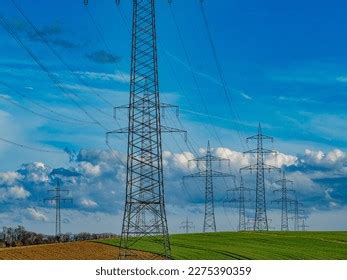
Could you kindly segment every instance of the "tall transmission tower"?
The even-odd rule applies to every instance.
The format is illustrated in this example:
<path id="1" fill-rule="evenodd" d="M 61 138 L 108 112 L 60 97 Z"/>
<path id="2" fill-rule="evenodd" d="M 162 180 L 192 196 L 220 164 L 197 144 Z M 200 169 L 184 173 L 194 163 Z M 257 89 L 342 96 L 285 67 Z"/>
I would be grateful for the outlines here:
<path id="1" fill-rule="evenodd" d="M 62 194 L 68 195 L 69 194 L 69 190 L 65 190 L 61 189 L 61 181 L 59 178 L 55 178 L 56 185 L 55 189 L 48 190 L 49 194 L 53 193 L 55 195 L 52 197 L 44 199 L 44 202 L 53 202 L 55 205 L 56 210 L 55 225 L 55 235 L 58 240 L 60 239 L 61 233 L 61 203 L 69 202 L 73 203 L 73 200 L 69 198 L 64 198 L 63 199 Z"/>
<path id="2" fill-rule="evenodd" d="M 195 228 L 192 221 L 191 223 L 188 219 L 188 217 L 185 218 L 187 219 L 183 222 L 181 224 L 180 228 L 184 230 L 186 234 L 188 234 L 190 229 L 194 229 Z"/>
<path id="3" fill-rule="evenodd" d="M 288 205 L 290 201 L 293 201 L 287 197 L 289 192 L 295 192 L 292 190 L 288 190 L 288 183 L 293 185 L 293 181 L 286 179 L 285 173 L 283 170 L 283 177 L 279 180 L 276 181 L 276 183 L 281 185 L 281 189 L 277 190 L 274 190 L 274 193 L 280 192 L 281 194 L 281 198 L 279 199 L 273 200 L 272 203 L 276 203 L 281 204 L 281 231 L 287 231 L 289 230 L 288 219 Z"/>
<path id="4" fill-rule="evenodd" d="M 256 206 L 254 226 L 254 231 L 268 231 L 269 228 L 268 223 L 266 208 L 266 194 L 264 172 L 265 170 L 269 171 L 274 170 L 280 171 L 280 169 L 276 167 L 264 163 L 264 158 L 266 154 L 276 154 L 276 152 L 272 150 L 267 149 L 263 147 L 263 140 L 269 140 L 273 141 L 273 138 L 265 135 L 262 133 L 262 129 L 260 123 L 259 124 L 258 131 L 257 135 L 253 136 L 247 138 L 247 141 L 252 140 L 257 140 L 257 148 L 244 152 L 244 154 L 256 154 L 256 164 L 247 166 L 240 169 L 240 171 L 256 171 Z"/>
<path id="5" fill-rule="evenodd" d="M 191 160 L 190 159 L 189 163 L 196 162 L 199 170 L 203 169 L 204 170 L 197 173 L 183 177 L 183 182 L 189 178 L 203 178 L 205 181 L 205 210 L 204 219 L 203 232 L 216 232 L 216 227 L 214 207 L 214 194 L 213 177 L 230 177 L 235 178 L 235 175 L 214 171 L 212 168 L 212 162 L 217 162 L 221 163 L 223 161 L 227 161 L 230 165 L 230 160 L 217 157 L 212 155 L 210 146 L 210 142 L 208 142 L 207 151 L 205 156 Z"/>
<path id="6" fill-rule="evenodd" d="M 109 132 L 107 136 L 113 133 L 128 133 L 126 194 L 119 255 L 119 259 L 135 259 L 139 257 L 131 250 L 135 243 L 144 238 L 150 242 L 154 242 L 158 248 L 157 255 L 169 259 L 171 255 L 169 236 L 165 209 L 162 156 L 162 132 L 183 132 L 182 130 L 161 126 L 161 108 L 172 106 L 160 103 L 158 71 L 155 0 L 132 0 L 133 11 L 132 22 L 132 44 L 129 104 L 114 109 L 128 109 L 128 127 Z M 120 0 L 116 0 L 116 4 L 120 5 Z"/>
<path id="7" fill-rule="evenodd" d="M 245 199 L 245 191 L 249 192 L 252 190 L 249 188 L 245 188 L 244 185 L 243 178 L 241 175 L 240 179 L 240 183 L 239 187 L 237 187 L 227 190 L 227 192 L 232 193 L 224 202 L 233 203 L 238 203 L 239 211 L 239 221 L 238 230 L 241 231 L 246 231 L 247 229 L 246 217 L 245 202 L 249 202 L 250 200 L 249 199 Z M 239 196 L 236 199 L 235 194 Z"/>

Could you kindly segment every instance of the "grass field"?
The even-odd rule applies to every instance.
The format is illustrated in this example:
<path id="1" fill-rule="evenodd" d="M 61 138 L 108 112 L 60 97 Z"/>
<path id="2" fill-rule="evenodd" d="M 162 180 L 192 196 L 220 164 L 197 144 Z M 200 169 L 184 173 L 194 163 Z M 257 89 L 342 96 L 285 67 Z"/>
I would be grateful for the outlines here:
<path id="1" fill-rule="evenodd" d="M 170 239 L 171 243 L 173 259 L 206 260 L 240 259 L 269 260 L 299 260 L 303 259 L 310 260 L 319 259 L 323 260 L 330 259 L 340 259 L 347 260 L 347 232 L 289 232 L 285 233 L 281 232 L 245 232 L 243 233 L 225 232 L 219 233 L 193 234 L 187 234 L 171 235 Z M 135 244 L 135 249 L 156 253 L 156 246 L 149 242 L 142 241 Z M 103 240 L 102 243 L 119 246 L 119 240 Z"/>

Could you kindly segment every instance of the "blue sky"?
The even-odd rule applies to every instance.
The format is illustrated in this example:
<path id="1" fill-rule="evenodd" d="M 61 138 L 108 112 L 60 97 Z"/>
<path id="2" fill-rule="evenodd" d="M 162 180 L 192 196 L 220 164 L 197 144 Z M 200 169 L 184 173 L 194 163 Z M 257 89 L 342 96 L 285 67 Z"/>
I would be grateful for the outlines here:
<path id="1" fill-rule="evenodd" d="M 343 1 L 266 1 L 204 1 L 211 30 L 227 83 L 233 108 L 237 112 L 238 120 L 231 115 L 225 98 L 199 9 L 198 1 L 177 1 L 172 5 L 200 90 L 195 85 L 167 1 L 157 1 L 157 13 L 160 86 L 162 101 L 180 106 L 180 119 L 196 150 L 204 148 L 209 138 L 217 154 L 220 146 L 227 148 L 235 172 L 243 165 L 238 153 L 249 147 L 243 140 L 247 136 L 255 134 L 259 121 L 267 134 L 275 137 L 275 142 L 268 147 L 281 151 L 277 164 L 286 166 L 312 216 L 312 227 L 318 229 L 336 228 L 333 221 L 322 227 L 319 217 L 330 219 L 332 214 L 346 221 L 346 174 L 347 118 L 346 114 L 347 68 L 346 59 L 347 39 L 344 35 L 347 25 L 345 14 L 347 3 Z M 119 191 L 115 204 L 122 202 L 123 172 L 119 170 L 112 175 L 108 168 L 109 160 L 102 160 L 94 154 L 106 149 L 104 132 L 118 128 L 118 124 L 112 119 L 112 107 L 126 104 L 128 100 L 128 76 L 130 65 L 130 26 L 131 12 L 130 1 L 124 1 L 118 10 L 113 0 L 91 1 L 87 12 L 82 1 L 37 1 L 33 4 L 23 0 L 14 0 L 54 51 L 45 45 L 10 0 L 0 2 L 1 16 L 12 28 L 20 40 L 54 76 L 55 85 L 22 47 L 1 27 L 0 32 L 1 43 L 0 50 L 0 137 L 36 148 L 61 151 L 65 148 L 77 151 L 87 149 L 95 157 L 71 162 L 65 153 L 43 153 L 20 148 L 0 142 L 0 154 L 2 178 L 2 205 L 6 206 L 14 192 L 26 201 L 23 211 L 29 211 L 27 225 L 44 230 L 44 219 L 39 219 L 34 227 L 32 218 L 34 204 L 42 199 L 47 188 L 45 179 L 38 196 L 33 194 L 37 183 L 16 176 L 18 170 L 25 169 L 34 162 L 44 163 L 46 170 L 62 167 L 76 170 L 82 174 L 75 192 L 77 204 L 71 207 L 71 218 L 85 213 L 93 215 L 99 211 L 109 225 L 108 214 L 117 215 L 110 200 L 102 206 L 104 197 L 84 187 L 84 180 L 90 180 L 105 187 L 104 192 L 112 192 L 115 184 Z M 164 138 L 164 150 L 178 156 L 168 156 L 167 171 L 168 185 L 179 186 L 180 177 L 190 171 L 180 166 L 190 155 L 181 135 Z M 172 221 L 182 214 L 191 213 L 198 225 L 201 198 L 198 191 L 191 190 L 191 197 L 186 199 L 187 212 L 176 214 L 179 198 L 169 197 Z M 111 143 L 117 153 L 123 157 L 126 150 L 126 137 L 112 138 Z M 168 111 L 164 123 L 174 128 L 180 125 L 173 112 Z M 125 114 L 120 113 L 119 124 L 126 127 Z M 50 209 L 41 204 L 42 210 L 49 219 Z M 15 223 L 17 218 L 9 214 L 6 221 Z M 226 217 L 220 207 L 220 224 Z M 222 143 L 217 140 L 211 127 L 215 129 Z M 221 200 L 226 190 L 221 189 L 218 194 Z M 347 229 L 345 222 L 339 229 Z M 63 86 L 63 91 L 57 87 L 57 83 Z"/>

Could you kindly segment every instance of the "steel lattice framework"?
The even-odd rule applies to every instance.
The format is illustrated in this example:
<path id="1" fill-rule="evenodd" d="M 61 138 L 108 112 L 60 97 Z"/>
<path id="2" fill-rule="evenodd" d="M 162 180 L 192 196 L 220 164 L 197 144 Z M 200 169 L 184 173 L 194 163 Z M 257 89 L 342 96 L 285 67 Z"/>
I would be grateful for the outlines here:
<path id="1" fill-rule="evenodd" d="M 107 136 L 114 133 L 128 133 L 126 194 L 119 255 L 119 259 L 135 259 L 139 258 L 131 249 L 135 243 L 144 238 L 158 248 L 157 255 L 169 259 L 171 255 L 170 243 L 165 209 L 162 155 L 162 132 L 185 132 L 181 130 L 167 127 L 161 125 L 161 108 L 176 107 L 160 103 L 159 93 L 156 26 L 155 0 L 132 0 L 133 13 L 132 20 L 132 42 L 129 105 L 116 107 L 115 111 L 122 109 L 128 109 L 128 127 L 108 132 Z M 121 4 L 119 0 L 115 4 Z"/>
<path id="2" fill-rule="evenodd" d="M 55 235 L 58 240 L 60 239 L 61 233 L 61 203 L 69 202 L 73 203 L 73 200 L 69 198 L 62 198 L 62 194 L 68 195 L 69 194 L 69 190 L 65 190 L 61 189 L 61 181 L 59 178 L 55 178 L 56 185 L 55 189 L 48 190 L 48 194 L 52 193 L 55 195 L 52 197 L 44 199 L 44 202 L 53 202 L 55 205 L 56 210 L 55 225 Z"/>
<path id="3" fill-rule="evenodd" d="M 227 193 L 231 193 L 224 201 L 224 203 L 239 203 L 238 208 L 239 206 L 239 221 L 238 230 L 241 231 L 247 231 L 245 203 L 250 201 L 249 199 L 245 199 L 245 191 L 249 192 L 253 191 L 249 188 L 245 188 L 243 178 L 241 175 L 240 179 L 240 183 L 239 187 L 237 187 L 227 190 Z"/>
<path id="4" fill-rule="evenodd" d="M 275 150 L 270 150 L 263 147 L 263 140 L 269 140 L 273 141 L 273 138 L 265 135 L 262 133 L 262 129 L 260 123 L 259 124 L 258 131 L 257 135 L 253 136 L 247 138 L 247 141 L 252 140 L 257 140 L 257 148 L 244 152 L 244 154 L 256 154 L 256 164 L 247 166 L 240 169 L 240 171 L 256 171 L 256 207 L 254 225 L 253 229 L 256 231 L 268 231 L 269 229 L 267 214 L 266 209 L 266 198 L 265 179 L 264 172 L 265 170 L 269 171 L 274 170 L 280 171 L 280 169 L 276 167 L 266 164 L 264 160 L 264 155 L 269 154 L 276 154 Z"/>
<path id="5" fill-rule="evenodd" d="M 277 190 L 274 190 L 274 193 L 280 192 L 281 194 L 281 198 L 276 200 L 273 200 L 272 203 L 276 203 L 281 204 L 281 231 L 287 231 L 289 230 L 288 219 L 288 204 L 293 200 L 288 197 L 288 193 L 290 192 L 294 192 L 294 190 L 289 190 L 288 188 L 288 184 L 293 184 L 293 181 L 286 179 L 286 176 L 284 170 L 281 179 L 276 181 L 277 184 L 281 185 L 281 189 Z"/>
<path id="6" fill-rule="evenodd" d="M 212 168 L 212 162 L 218 162 L 227 161 L 230 165 L 230 160 L 217 157 L 213 156 L 211 152 L 210 143 L 208 142 L 207 150 L 205 156 L 191 160 L 190 159 L 189 163 L 196 162 L 199 169 L 203 168 L 204 170 L 194 174 L 187 176 L 183 176 L 183 181 L 189 178 L 205 178 L 205 210 L 204 219 L 203 232 L 216 232 L 216 226 L 214 210 L 214 194 L 213 177 L 230 177 L 235 178 L 235 175 L 214 171 Z"/>
<path id="7" fill-rule="evenodd" d="M 195 228 L 193 224 L 193 222 L 189 221 L 188 217 L 185 218 L 187 219 L 183 222 L 181 222 L 180 230 L 181 229 L 183 229 L 187 235 L 189 233 L 189 229 L 193 229 Z"/>
<path id="8" fill-rule="evenodd" d="M 290 201 L 291 206 L 294 206 L 294 209 L 292 209 L 289 211 L 294 213 L 294 216 L 290 218 L 290 219 L 294 221 L 294 231 L 299 231 L 300 229 L 300 213 L 303 213 L 303 210 L 298 208 L 303 206 L 303 204 L 298 201 L 296 197 L 294 200 Z"/>

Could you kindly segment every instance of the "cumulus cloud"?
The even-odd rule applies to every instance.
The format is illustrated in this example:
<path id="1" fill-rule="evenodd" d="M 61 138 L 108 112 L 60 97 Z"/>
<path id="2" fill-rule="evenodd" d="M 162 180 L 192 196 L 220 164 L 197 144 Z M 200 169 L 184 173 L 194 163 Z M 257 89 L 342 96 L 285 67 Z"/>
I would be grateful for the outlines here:
<path id="1" fill-rule="evenodd" d="M 21 186 L 14 186 L 9 188 L 8 193 L 9 197 L 16 199 L 24 199 L 30 196 L 30 192 L 29 192 L 26 190 Z"/>
<path id="2" fill-rule="evenodd" d="M 302 155 L 300 159 L 300 163 L 303 165 L 309 165 L 313 166 L 330 167 L 340 168 L 345 165 L 347 160 L 346 153 L 339 149 L 334 149 L 326 153 L 320 150 L 316 151 L 308 149 L 306 149 L 304 153 L 304 155 Z"/>
<path id="3" fill-rule="evenodd" d="M 36 209 L 36 208 L 31 207 L 26 209 L 28 213 L 29 219 L 31 219 L 37 221 L 47 222 L 49 220 L 47 216 L 42 212 Z"/>
<path id="4" fill-rule="evenodd" d="M 22 175 L 18 174 L 20 173 L 9 171 L 11 172 L 6 172 L 0 173 L 0 185 L 7 184 L 12 184 L 21 178 L 22 178 Z"/>
<path id="5" fill-rule="evenodd" d="M 90 208 L 94 208 L 98 206 L 98 204 L 94 201 L 90 199 L 85 199 L 85 198 L 81 200 L 81 205 L 83 205 L 85 207 Z"/>
<path id="6" fill-rule="evenodd" d="M 102 64 L 115 64 L 119 62 L 121 58 L 103 50 L 99 50 L 101 51 L 97 51 L 87 54 L 86 53 L 86 58 L 91 61 L 95 63 Z"/>
<path id="7" fill-rule="evenodd" d="M 82 76 L 82 77 L 94 80 L 111 81 L 115 81 L 125 83 L 129 83 L 130 79 L 130 75 L 129 75 L 126 73 L 112 73 L 92 72 L 88 71 L 84 72 L 78 71 L 76 73 Z"/>
<path id="8" fill-rule="evenodd" d="M 67 167 L 59 167 L 53 168 L 42 162 L 23 164 L 17 171 L 0 172 L 0 196 L 2 211 L 6 210 L 6 204 L 12 200 L 21 199 L 20 206 L 29 213 L 31 217 L 36 216 L 38 220 L 45 221 L 43 210 L 37 211 L 31 206 L 47 196 L 47 190 L 55 187 L 51 177 L 59 176 L 62 181 L 62 188 L 71 190 L 69 195 L 76 203 L 63 205 L 70 210 L 93 214 L 96 209 L 101 213 L 110 213 L 117 216 L 121 211 L 124 203 L 126 170 L 109 150 L 95 149 L 81 149 Z M 316 151 L 308 149 L 303 154 L 293 155 L 278 153 L 277 157 L 268 157 L 266 163 L 284 168 L 289 179 L 294 181 L 294 188 L 297 192 L 298 199 L 304 202 L 305 207 L 312 209 L 335 209 L 347 204 L 347 191 L 345 187 L 347 183 L 347 177 L 345 167 L 347 160 L 345 152 L 336 148 L 330 151 Z M 168 151 L 164 151 L 163 156 L 166 202 L 169 208 L 173 205 L 177 207 L 200 207 L 204 200 L 204 182 L 196 183 L 190 186 L 182 187 L 182 176 L 198 172 L 197 166 L 188 164 L 189 160 L 193 159 L 194 155 L 188 152 L 175 153 Z M 241 167 L 255 163 L 255 158 L 251 155 L 230 149 L 221 147 L 212 149 L 212 155 L 229 159 L 231 163 L 231 171 L 237 176 Z M 226 190 L 222 183 L 215 180 L 215 191 L 216 205 L 220 204 L 226 196 Z M 278 179 L 280 175 L 273 173 L 271 178 L 266 174 L 266 186 L 269 193 L 268 199 L 272 199 L 271 193 L 273 189 L 278 187 L 270 184 Z M 244 174 L 247 187 L 255 189 L 255 174 Z M 118 157 L 125 161 L 126 155 L 115 151 Z M 222 171 L 229 172 L 228 165 L 222 165 Z M 206 149 L 201 149 L 199 157 L 204 155 Z M 219 166 L 214 167 L 219 171 Z M 44 205 L 47 209 L 50 205 Z"/>

